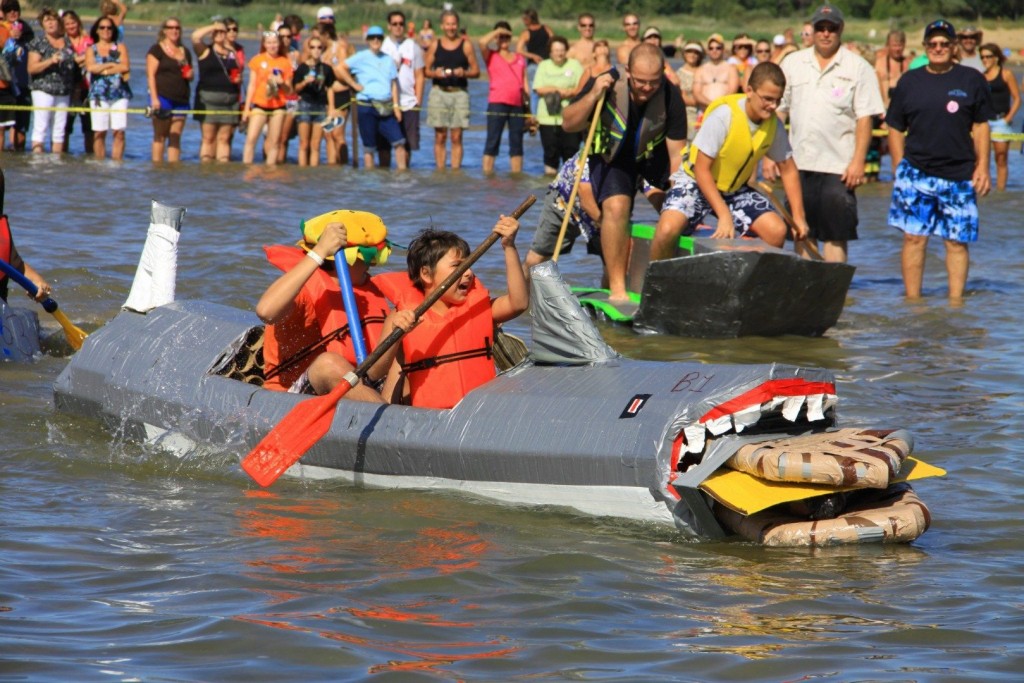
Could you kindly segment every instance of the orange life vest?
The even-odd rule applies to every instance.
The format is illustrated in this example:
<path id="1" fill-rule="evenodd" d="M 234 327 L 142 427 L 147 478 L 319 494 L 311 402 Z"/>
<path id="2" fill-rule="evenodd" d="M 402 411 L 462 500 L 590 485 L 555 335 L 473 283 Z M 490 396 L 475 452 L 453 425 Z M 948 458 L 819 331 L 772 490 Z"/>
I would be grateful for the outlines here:
<path id="1" fill-rule="evenodd" d="M 413 406 L 445 409 L 453 407 L 469 392 L 497 376 L 491 350 L 494 337 L 494 324 L 489 293 L 479 280 L 475 279 L 464 304 L 451 307 L 443 315 L 431 310 L 427 311 L 416 326 L 401 339 L 404 361 L 402 367 L 409 383 Z M 406 273 L 387 273 L 376 278 L 380 286 L 397 304 L 399 310 L 411 310 L 424 301 L 424 294 L 414 286 Z"/>
<path id="2" fill-rule="evenodd" d="M 327 343 L 303 360 L 267 379 L 263 387 L 276 390 L 287 390 L 321 352 L 330 351 L 340 354 L 356 366 L 356 358 L 342 301 L 338 279 L 319 267 L 303 286 L 290 313 L 282 321 L 266 327 L 263 350 L 265 374 L 271 374 L 282 363 L 328 337 Z M 368 348 L 372 349 L 379 341 L 384 321 L 390 310 L 385 296 L 371 278 L 362 285 L 352 284 Z M 288 272 L 306 256 L 304 250 L 290 246 L 276 245 L 264 247 L 268 260 L 283 271 Z"/>

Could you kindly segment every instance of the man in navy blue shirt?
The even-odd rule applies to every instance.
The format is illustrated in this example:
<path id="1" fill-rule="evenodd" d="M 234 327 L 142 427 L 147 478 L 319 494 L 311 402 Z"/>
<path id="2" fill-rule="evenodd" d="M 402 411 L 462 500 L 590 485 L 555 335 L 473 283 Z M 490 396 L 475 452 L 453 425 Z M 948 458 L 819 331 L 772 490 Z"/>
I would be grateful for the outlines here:
<path id="1" fill-rule="evenodd" d="M 927 242 L 930 235 L 942 236 L 945 246 L 950 301 L 962 300 L 969 267 L 969 244 L 978 239 L 978 214 L 976 197 L 990 192 L 990 133 L 988 123 L 995 116 L 986 80 L 978 71 L 955 63 L 952 56 L 958 35 L 948 21 L 938 20 L 925 27 L 924 38 L 928 65 L 906 72 L 897 83 L 886 117 L 895 176 L 888 223 L 904 233 L 901 264 L 906 296 L 913 300 L 921 296 Z"/>

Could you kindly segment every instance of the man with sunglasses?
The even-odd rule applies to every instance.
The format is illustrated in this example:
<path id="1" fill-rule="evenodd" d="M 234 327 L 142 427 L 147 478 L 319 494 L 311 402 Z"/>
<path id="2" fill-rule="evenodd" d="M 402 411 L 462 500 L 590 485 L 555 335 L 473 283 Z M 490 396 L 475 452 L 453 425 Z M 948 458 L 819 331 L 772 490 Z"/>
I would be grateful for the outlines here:
<path id="1" fill-rule="evenodd" d="M 594 60 L 594 56 L 596 21 L 593 15 L 589 13 L 581 13 L 578 18 L 577 27 L 580 35 L 579 39 L 573 42 L 569 49 L 567 55 L 569 59 L 575 59 L 580 62 L 583 67 L 586 68 L 592 65 Z"/>
<path id="2" fill-rule="evenodd" d="M 420 108 L 422 104 L 425 84 L 424 53 L 417 41 L 407 35 L 406 28 L 406 18 L 402 11 L 394 10 L 388 13 L 388 36 L 384 39 L 381 51 L 394 60 L 398 73 L 398 82 L 400 105 L 402 112 L 401 126 L 406 140 L 406 150 L 411 158 L 411 151 L 420 149 Z"/>
<path id="3" fill-rule="evenodd" d="M 957 34 L 959 53 L 959 62 L 961 65 L 973 68 L 980 72 L 984 73 L 985 69 L 978 51 L 978 47 L 981 43 L 983 35 L 982 31 L 972 26 L 964 29 Z"/>
<path id="4" fill-rule="evenodd" d="M 707 60 L 697 68 L 694 80 L 693 92 L 698 110 L 702 111 L 713 102 L 721 97 L 737 93 L 740 89 L 741 81 L 737 68 L 726 60 L 724 37 L 719 33 L 714 33 L 707 39 Z"/>
<path id="5" fill-rule="evenodd" d="M 953 53 L 957 36 L 950 22 L 939 20 L 928 25 L 923 34 L 928 63 L 925 67 L 907 71 L 896 84 L 886 118 L 889 129 L 889 144 L 894 166 L 894 182 L 888 224 L 904 232 L 901 259 L 902 273 L 907 299 L 918 299 L 921 293 L 928 238 L 936 234 L 944 239 L 950 302 L 962 300 L 969 268 L 969 244 L 978 240 L 978 214 L 976 197 L 990 192 L 990 133 L 988 121 L 995 117 L 988 86 L 983 75 L 971 68 L 955 63 Z"/>
<path id="6" fill-rule="evenodd" d="M 626 78 L 621 78 L 614 69 L 588 80 L 572 103 L 563 110 L 563 128 L 567 133 L 587 131 L 592 116 L 599 116 L 589 163 L 592 184 L 597 202 L 601 208 L 601 245 L 609 287 L 609 300 L 616 305 L 629 303 L 626 281 L 630 241 L 629 228 L 634 201 L 641 179 L 658 189 L 667 189 L 669 175 L 678 169 L 687 136 L 687 122 L 684 102 L 680 90 L 664 78 L 664 54 L 656 45 L 643 43 L 630 54 Z M 594 113 L 603 95 L 603 109 Z"/>
<path id="7" fill-rule="evenodd" d="M 811 240 L 824 242 L 823 254 L 826 261 L 847 262 L 847 242 L 857 239 L 858 216 L 854 190 L 865 181 L 865 161 L 872 134 L 872 117 L 884 112 L 880 88 L 872 66 L 858 54 L 842 48 L 843 15 L 838 8 L 826 3 L 817 9 L 810 21 L 814 31 L 813 46 L 790 54 L 781 64 L 786 77 L 786 90 L 779 108 L 780 114 L 788 114 L 793 152 L 800 176 Z M 776 166 L 766 159 L 763 173 L 770 181 L 779 175 Z M 797 242 L 798 253 L 806 249 L 805 242 Z"/>
<path id="8" fill-rule="evenodd" d="M 616 56 L 618 63 L 624 67 L 628 64 L 630 54 L 633 49 L 642 42 L 640 38 L 640 20 L 638 15 L 631 13 L 627 13 L 623 18 L 623 29 L 626 35 L 625 39 L 616 49 Z"/>

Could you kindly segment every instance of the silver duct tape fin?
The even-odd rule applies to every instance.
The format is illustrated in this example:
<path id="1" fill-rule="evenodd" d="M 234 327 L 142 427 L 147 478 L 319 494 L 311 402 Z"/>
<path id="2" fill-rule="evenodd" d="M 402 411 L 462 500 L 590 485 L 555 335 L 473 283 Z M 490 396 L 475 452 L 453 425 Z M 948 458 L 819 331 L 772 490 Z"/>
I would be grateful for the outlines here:
<path id="1" fill-rule="evenodd" d="M 531 282 L 532 344 L 530 356 L 535 362 L 542 363 L 586 364 L 620 358 L 619 354 L 606 343 L 561 276 L 556 263 L 551 260 L 537 265 L 531 269 Z"/>
<path id="2" fill-rule="evenodd" d="M 146 240 L 129 296 L 122 308 L 126 310 L 145 313 L 159 306 L 173 302 L 175 298 L 177 255 L 177 245 L 180 234 L 180 226 L 186 212 L 185 207 L 175 207 L 162 204 L 154 200 L 151 206 L 151 218 Z"/>

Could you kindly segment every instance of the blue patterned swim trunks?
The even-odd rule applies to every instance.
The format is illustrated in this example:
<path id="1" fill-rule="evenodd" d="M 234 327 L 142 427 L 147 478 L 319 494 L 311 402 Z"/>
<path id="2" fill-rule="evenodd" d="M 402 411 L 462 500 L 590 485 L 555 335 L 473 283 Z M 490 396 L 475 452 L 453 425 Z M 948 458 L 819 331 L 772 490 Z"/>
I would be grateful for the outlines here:
<path id="1" fill-rule="evenodd" d="M 962 243 L 976 242 L 978 238 L 979 220 L 975 191 L 970 180 L 955 181 L 928 175 L 911 165 L 904 159 L 896 169 L 888 220 L 889 225 L 911 235 L 924 236 L 938 235 L 947 240 Z"/>

